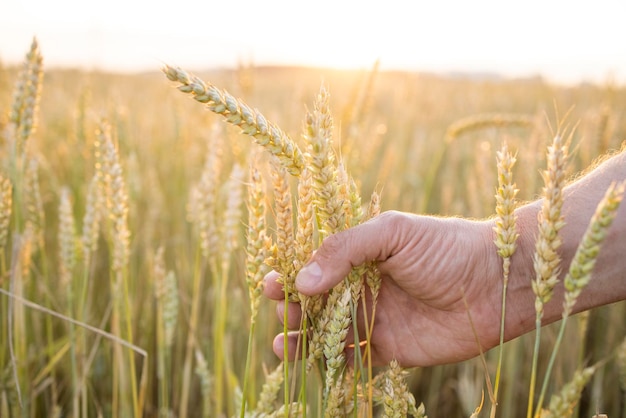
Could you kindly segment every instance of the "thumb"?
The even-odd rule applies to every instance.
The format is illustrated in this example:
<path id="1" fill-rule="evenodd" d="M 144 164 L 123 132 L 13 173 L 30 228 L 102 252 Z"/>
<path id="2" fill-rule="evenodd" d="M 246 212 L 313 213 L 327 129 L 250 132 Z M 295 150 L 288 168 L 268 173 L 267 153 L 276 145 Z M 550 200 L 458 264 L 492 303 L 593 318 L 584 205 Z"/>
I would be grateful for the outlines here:
<path id="1" fill-rule="evenodd" d="M 385 212 L 369 221 L 327 237 L 316 251 L 309 262 L 301 269 L 296 278 L 296 287 L 298 291 L 306 295 L 320 294 L 332 288 L 344 279 L 350 272 L 352 268 L 373 260 L 383 261 L 391 256 L 396 243 L 400 226 L 405 215 L 399 212 L 391 211 Z"/>

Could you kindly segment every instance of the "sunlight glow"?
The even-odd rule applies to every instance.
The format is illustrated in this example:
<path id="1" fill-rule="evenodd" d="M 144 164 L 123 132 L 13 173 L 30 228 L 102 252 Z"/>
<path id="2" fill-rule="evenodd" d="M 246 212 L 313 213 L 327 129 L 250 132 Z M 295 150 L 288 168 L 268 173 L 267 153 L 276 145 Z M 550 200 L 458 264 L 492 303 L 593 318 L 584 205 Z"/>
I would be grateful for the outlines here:
<path id="1" fill-rule="evenodd" d="M 530 0 L 523 3 L 510 3 L 493 0 L 462 1 L 452 0 L 422 2 L 386 1 L 325 0 L 309 3 L 281 0 L 241 0 L 236 3 L 193 0 L 164 6 L 146 1 L 26 0 L 4 4 L 0 20 L 0 60 L 13 64 L 21 60 L 33 36 L 38 36 L 48 66 L 74 66 L 122 71 L 153 70 L 166 62 L 191 68 L 232 67 L 241 61 L 262 65 L 278 64 L 324 66 L 342 68 L 368 68 L 379 58 L 383 69 L 403 69 L 429 71 L 499 73 L 510 76 L 542 75 L 563 80 L 602 80 L 610 76 L 622 81 L 626 80 L 626 27 L 621 20 L 626 13 L 626 2 L 619 0 L 599 0 L 592 3 Z"/>

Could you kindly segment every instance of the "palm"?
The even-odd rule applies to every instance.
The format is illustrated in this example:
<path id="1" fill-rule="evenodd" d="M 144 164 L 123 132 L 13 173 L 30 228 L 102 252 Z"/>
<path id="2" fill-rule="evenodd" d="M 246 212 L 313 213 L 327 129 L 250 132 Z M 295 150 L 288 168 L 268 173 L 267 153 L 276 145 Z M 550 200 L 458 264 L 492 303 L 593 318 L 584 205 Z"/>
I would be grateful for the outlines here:
<path id="1" fill-rule="evenodd" d="M 484 302 L 488 300 L 497 300 L 499 290 L 497 285 L 489 285 L 476 275 L 478 263 L 469 257 L 476 252 L 468 251 L 467 242 L 461 242 L 459 237 L 472 236 L 464 231 L 444 231 L 449 225 L 444 225 L 448 220 L 436 220 L 442 223 L 442 228 L 432 228 L 428 230 L 441 232 L 439 237 L 419 235 L 420 231 L 413 231 L 409 241 L 401 243 L 399 251 L 378 264 L 384 274 L 377 304 L 375 322 L 372 338 L 373 357 L 376 363 L 386 363 L 395 358 L 403 365 L 418 366 L 445 363 L 463 360 L 479 353 L 479 348 L 469 320 L 468 305 L 473 321 L 482 324 L 495 318 L 493 325 L 497 331 L 497 304 Z M 491 346 L 494 341 L 483 332 L 478 338 L 483 346 Z M 463 223 L 452 228 L 472 227 L 472 223 Z"/>

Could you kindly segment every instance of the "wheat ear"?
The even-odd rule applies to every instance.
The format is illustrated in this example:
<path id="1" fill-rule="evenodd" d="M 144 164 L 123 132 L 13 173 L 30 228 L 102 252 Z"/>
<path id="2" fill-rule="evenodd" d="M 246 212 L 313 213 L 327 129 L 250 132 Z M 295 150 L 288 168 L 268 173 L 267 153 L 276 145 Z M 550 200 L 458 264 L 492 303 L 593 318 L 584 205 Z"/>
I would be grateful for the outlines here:
<path id="1" fill-rule="evenodd" d="M 207 152 L 200 179 L 196 185 L 192 188 L 189 199 L 188 208 L 188 216 L 191 221 L 196 224 L 199 236 L 202 256 L 213 264 L 219 253 L 219 236 L 216 218 L 217 218 L 218 187 L 222 170 L 222 136 L 215 131 L 208 137 Z"/>
<path id="2" fill-rule="evenodd" d="M 307 143 L 307 167 L 311 170 L 313 178 L 313 188 L 315 192 L 315 204 L 321 240 L 322 239 L 345 228 L 345 218 L 344 205 L 340 195 L 340 185 L 337 179 L 338 175 L 334 152 L 332 148 L 332 140 L 333 120 L 330 112 L 328 91 L 322 86 L 314 104 L 314 110 L 306 115 L 304 136 Z"/>
<path id="3" fill-rule="evenodd" d="M 211 412 L 210 402 L 213 391 L 214 382 L 209 370 L 208 363 L 205 357 L 200 350 L 196 349 L 195 353 L 196 359 L 196 366 L 195 373 L 200 379 L 200 383 L 202 398 L 202 418 L 210 418 Z"/>
<path id="4" fill-rule="evenodd" d="M 250 108 L 246 103 L 224 91 L 194 76 L 179 68 L 166 65 L 163 70 L 168 79 L 182 84 L 178 88 L 181 92 L 191 94 L 195 100 L 206 105 L 213 112 L 221 115 L 230 123 L 241 128 L 243 133 L 254 137 L 256 141 L 273 155 L 277 157 L 290 174 L 298 176 L 304 166 L 304 156 L 294 141 L 276 125 L 266 119 L 258 110 Z"/>
<path id="5" fill-rule="evenodd" d="M 565 385 L 558 394 L 553 395 L 550 401 L 548 410 L 541 410 L 540 414 L 538 414 L 540 418 L 554 418 L 567 417 L 571 415 L 575 407 L 579 402 L 582 391 L 597 369 L 597 366 L 592 366 L 581 370 L 577 370 L 572 380 Z"/>
<path id="6" fill-rule="evenodd" d="M 7 246 L 12 209 L 13 197 L 12 188 L 12 184 L 10 180 L 1 176 L 0 177 L 0 250 L 4 250 Z M 2 271 L 3 273 L 5 269 L 3 265 Z"/>
<path id="7" fill-rule="evenodd" d="M 59 208 L 59 232 L 58 236 L 60 253 L 59 262 L 60 281 L 62 286 L 67 286 L 70 284 L 72 272 L 74 268 L 76 260 L 76 237 L 74 217 L 73 215 L 69 189 L 65 187 L 61 192 L 61 196 Z"/>
<path id="8" fill-rule="evenodd" d="M 98 186 L 98 181 L 97 176 L 94 176 L 89 184 L 86 196 L 85 211 L 83 218 L 81 241 L 84 266 L 86 272 L 89 268 L 92 255 L 97 249 L 100 227 L 102 200 L 101 190 Z"/>
<path id="9" fill-rule="evenodd" d="M 266 256 L 266 201 L 265 186 L 260 173 L 256 168 L 251 167 L 247 201 L 248 211 L 246 277 L 250 301 L 251 315 L 246 360 L 240 416 L 245 417 L 247 398 L 249 388 L 250 372 L 252 365 L 252 355 L 256 322 L 262 289 L 264 276 L 267 271 L 267 267 L 264 263 Z"/>
<path id="10" fill-rule="evenodd" d="M 43 58 L 36 38 L 34 38 L 31 44 L 30 50 L 27 54 L 15 88 L 10 116 L 10 121 L 13 125 L 16 138 L 16 150 L 20 157 L 26 148 L 27 141 L 34 131 L 36 127 L 36 115 L 39 102 L 43 77 Z"/>
<path id="11" fill-rule="evenodd" d="M 266 380 L 262 387 L 260 395 L 255 410 L 255 412 L 261 416 L 265 414 L 269 414 L 276 410 L 276 405 L 279 392 L 283 382 L 283 370 L 284 364 L 280 363 L 274 371 L 266 375 Z"/>
<path id="12" fill-rule="evenodd" d="M 491 417 L 495 417 L 501 371 L 504 339 L 504 330 L 506 306 L 506 297 L 508 285 L 511 258 L 516 249 L 516 242 L 519 235 L 516 230 L 515 201 L 518 190 L 512 179 L 512 170 L 516 160 L 515 156 L 510 153 L 505 143 L 497 154 L 498 188 L 496 192 L 496 217 L 494 230 L 496 237 L 494 241 L 503 264 L 503 281 L 499 352 L 494 387 L 494 398 L 496 402 L 492 404 Z"/>
<path id="13" fill-rule="evenodd" d="M 40 190 L 39 171 L 39 160 L 33 157 L 28 159 L 25 173 L 24 184 L 23 202 L 25 207 L 26 214 L 24 227 L 32 232 L 34 243 L 37 249 L 43 244 L 43 238 L 45 222 L 45 214 Z"/>
<path id="14" fill-rule="evenodd" d="M 614 220 L 617 211 L 623 198 L 626 182 L 621 182 L 616 184 L 612 184 L 607 190 L 602 200 L 599 204 L 579 245 L 564 281 L 565 291 L 565 296 L 563 317 L 569 316 L 571 313 L 579 295 L 589 282 L 591 275 L 594 266 L 602 244 L 607 235 L 608 229 Z"/>
<path id="15" fill-rule="evenodd" d="M 622 200 L 626 181 L 616 184 L 611 184 L 596 209 L 592 217 L 574 256 L 564 280 L 565 293 L 561 325 L 548 364 L 538 402 L 538 408 L 541 408 L 550 376 L 564 333 L 567 321 L 572 312 L 578 297 L 582 291 L 588 284 L 591 278 L 591 274 L 602 245 Z"/>
<path id="16" fill-rule="evenodd" d="M 536 333 L 530 383 L 527 418 L 532 418 L 532 408 L 536 378 L 536 374 L 544 304 L 550 300 L 560 272 L 560 263 L 561 259 L 557 251 L 561 244 L 559 232 L 564 225 L 564 221 L 561 211 L 563 203 L 563 190 L 565 186 L 565 170 L 567 159 L 567 149 L 560 135 L 556 135 L 552 144 L 548 149 L 547 168 L 543 173 L 545 185 L 543 189 L 543 203 L 538 215 L 539 233 L 535 246 L 534 265 L 536 277 L 532 284 L 533 291 L 536 296 L 535 302 L 536 318 Z"/>
<path id="17" fill-rule="evenodd" d="M 382 374 L 382 381 L 378 383 L 380 385 L 381 393 L 380 395 L 383 406 L 383 417 L 405 417 L 411 415 L 416 418 L 425 417 L 425 410 L 423 405 L 417 407 L 414 397 L 408 389 L 405 379 L 407 374 L 399 365 L 396 360 L 392 360 L 389 365 L 388 369 Z"/>
<path id="18" fill-rule="evenodd" d="M 344 400 L 339 395 L 336 385 L 342 379 L 338 372 L 345 366 L 345 353 L 344 355 L 345 342 L 351 322 L 351 314 L 350 303 L 352 299 L 350 287 L 345 287 L 341 296 L 337 303 L 332 305 L 334 307 L 326 329 L 323 352 L 326 359 L 326 372 L 325 395 L 327 402 L 327 407 L 332 410 Z"/>

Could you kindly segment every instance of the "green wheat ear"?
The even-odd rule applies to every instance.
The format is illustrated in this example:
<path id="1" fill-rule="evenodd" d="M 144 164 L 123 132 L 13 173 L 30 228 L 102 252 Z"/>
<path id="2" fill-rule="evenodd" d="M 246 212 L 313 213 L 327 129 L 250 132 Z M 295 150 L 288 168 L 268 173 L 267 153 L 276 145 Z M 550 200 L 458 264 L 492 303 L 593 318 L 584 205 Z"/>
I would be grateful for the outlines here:
<path id="1" fill-rule="evenodd" d="M 564 280 L 565 292 L 564 310 L 563 317 L 570 315 L 577 300 L 581 292 L 587 285 L 591 278 L 591 273 L 595 264 L 600 251 L 600 246 L 607 236 L 608 230 L 614 219 L 623 197 L 626 182 L 619 182 L 621 183 L 611 185 L 607 191 L 603 199 L 598 206 L 580 243 L 577 250 L 568 272 Z"/>
<path id="2" fill-rule="evenodd" d="M 565 294 L 561 325 L 548 364 L 538 402 L 538 408 L 541 408 L 548 385 L 549 379 L 564 333 L 567 321 L 572 312 L 578 297 L 582 291 L 588 284 L 591 278 L 591 273 L 595 264 L 600 251 L 600 247 L 605 238 L 622 200 L 626 184 L 626 180 L 617 184 L 611 184 L 596 209 L 583 236 L 564 280 Z M 582 391 L 582 386 L 578 391 Z"/>

